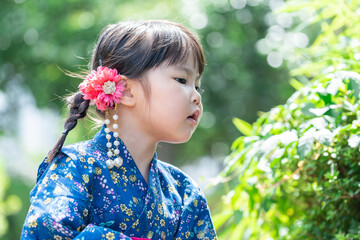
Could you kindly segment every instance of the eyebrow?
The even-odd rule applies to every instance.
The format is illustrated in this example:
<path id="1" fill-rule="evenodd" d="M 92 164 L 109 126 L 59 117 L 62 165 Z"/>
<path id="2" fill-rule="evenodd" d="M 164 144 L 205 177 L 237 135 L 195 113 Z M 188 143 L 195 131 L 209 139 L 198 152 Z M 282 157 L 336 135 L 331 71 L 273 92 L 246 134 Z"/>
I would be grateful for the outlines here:
<path id="1" fill-rule="evenodd" d="M 186 72 L 188 75 L 195 73 L 192 69 L 189 68 L 185 66 L 181 65 L 177 66 L 174 66 L 177 68 L 181 70 Z M 201 76 L 200 75 L 198 72 L 197 74 L 195 74 L 196 78 L 196 80 L 199 80 Z"/>

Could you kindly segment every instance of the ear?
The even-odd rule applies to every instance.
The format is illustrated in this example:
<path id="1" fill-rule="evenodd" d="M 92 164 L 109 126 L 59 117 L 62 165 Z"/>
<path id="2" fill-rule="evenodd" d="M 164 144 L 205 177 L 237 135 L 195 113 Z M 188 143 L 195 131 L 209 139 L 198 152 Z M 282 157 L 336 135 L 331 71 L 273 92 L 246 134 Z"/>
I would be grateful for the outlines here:
<path id="1" fill-rule="evenodd" d="M 127 78 L 124 76 L 123 75 L 123 80 L 126 81 L 125 88 L 123 95 L 121 98 L 121 100 L 120 104 L 125 105 L 123 106 L 131 107 L 135 106 L 136 102 L 136 97 L 138 90 L 140 84 L 139 81 Z"/>

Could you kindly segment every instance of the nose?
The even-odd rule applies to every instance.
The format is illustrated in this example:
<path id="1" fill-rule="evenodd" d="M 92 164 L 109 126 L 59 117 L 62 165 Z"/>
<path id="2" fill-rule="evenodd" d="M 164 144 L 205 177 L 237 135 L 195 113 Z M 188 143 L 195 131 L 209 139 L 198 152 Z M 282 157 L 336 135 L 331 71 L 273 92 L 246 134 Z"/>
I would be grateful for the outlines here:
<path id="1" fill-rule="evenodd" d="M 192 96 L 192 102 L 196 104 L 197 105 L 201 104 L 201 96 L 199 92 L 194 88 Z"/>

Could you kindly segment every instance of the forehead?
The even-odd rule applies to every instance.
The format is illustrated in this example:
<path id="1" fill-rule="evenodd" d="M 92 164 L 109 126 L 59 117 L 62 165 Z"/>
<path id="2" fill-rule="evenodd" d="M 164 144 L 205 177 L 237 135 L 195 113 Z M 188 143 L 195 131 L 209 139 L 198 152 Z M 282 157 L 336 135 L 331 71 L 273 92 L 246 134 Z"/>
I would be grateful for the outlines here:
<path id="1" fill-rule="evenodd" d="M 161 64 L 161 67 L 166 68 L 170 68 L 186 72 L 186 74 L 190 75 L 194 75 L 196 78 L 200 78 L 199 67 L 195 57 L 193 54 L 188 54 L 188 57 L 183 61 L 175 64 L 171 64 L 170 66 L 169 62 L 163 62 L 165 63 Z"/>

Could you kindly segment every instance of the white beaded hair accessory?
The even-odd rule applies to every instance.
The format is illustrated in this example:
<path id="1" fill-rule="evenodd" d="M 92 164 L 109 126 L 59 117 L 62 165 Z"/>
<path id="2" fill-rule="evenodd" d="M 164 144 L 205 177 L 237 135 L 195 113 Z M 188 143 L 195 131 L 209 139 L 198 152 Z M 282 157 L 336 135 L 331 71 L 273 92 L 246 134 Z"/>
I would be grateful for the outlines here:
<path id="1" fill-rule="evenodd" d="M 115 140 L 112 144 L 111 141 L 111 137 L 110 133 L 111 131 L 109 127 L 108 127 L 110 124 L 109 113 L 107 109 L 106 112 L 105 116 L 106 118 L 104 123 L 106 124 L 105 132 L 107 141 L 108 141 L 106 145 L 108 149 L 107 155 L 109 159 L 106 162 L 107 167 L 110 169 L 114 168 L 112 167 L 117 167 L 117 168 L 121 167 L 123 163 L 123 159 L 119 156 L 120 151 L 118 147 L 119 147 L 120 143 L 119 138 L 119 133 L 117 132 L 118 126 L 118 124 L 114 123 L 112 126 L 113 130 L 113 135 L 115 139 Z M 115 122 L 118 119 L 118 115 L 115 113 L 112 117 Z M 115 106 L 115 112 L 117 108 L 117 107 L 116 103 Z"/>

